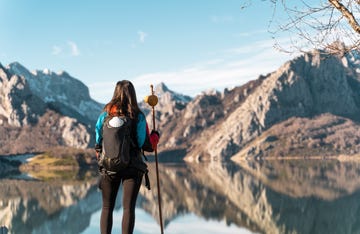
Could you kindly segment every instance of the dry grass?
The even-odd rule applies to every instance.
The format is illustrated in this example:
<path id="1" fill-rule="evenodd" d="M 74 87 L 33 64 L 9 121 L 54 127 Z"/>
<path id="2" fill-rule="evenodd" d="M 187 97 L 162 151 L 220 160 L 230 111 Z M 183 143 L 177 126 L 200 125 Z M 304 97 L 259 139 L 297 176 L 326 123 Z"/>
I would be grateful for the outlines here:
<path id="1" fill-rule="evenodd" d="M 43 180 L 50 180 L 59 179 L 63 180 L 74 179 L 78 176 L 80 169 L 90 169 L 95 172 L 96 170 L 92 169 L 97 166 L 96 165 L 93 160 L 94 157 L 89 150 L 84 150 L 71 148 L 59 147 L 49 149 L 49 150 L 45 152 L 35 156 L 25 164 L 20 167 L 20 170 L 28 174 L 32 177 Z"/>

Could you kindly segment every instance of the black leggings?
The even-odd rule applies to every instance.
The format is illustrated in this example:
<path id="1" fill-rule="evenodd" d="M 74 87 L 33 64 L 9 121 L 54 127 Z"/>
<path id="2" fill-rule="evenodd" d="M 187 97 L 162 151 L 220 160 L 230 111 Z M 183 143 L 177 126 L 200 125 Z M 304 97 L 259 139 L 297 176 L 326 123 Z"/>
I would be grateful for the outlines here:
<path id="1" fill-rule="evenodd" d="M 101 234 L 110 234 L 112 229 L 113 219 L 113 212 L 115 205 L 117 195 L 121 182 L 123 186 L 123 199 L 122 204 L 123 208 L 122 227 L 122 234 L 128 234 L 133 233 L 135 221 L 135 209 L 136 201 L 141 184 L 143 174 L 135 169 L 133 170 L 128 170 L 123 173 L 122 174 L 112 178 L 112 177 L 105 175 L 101 175 L 100 187 L 102 191 L 102 199 L 103 203 L 102 208 L 100 224 Z"/>

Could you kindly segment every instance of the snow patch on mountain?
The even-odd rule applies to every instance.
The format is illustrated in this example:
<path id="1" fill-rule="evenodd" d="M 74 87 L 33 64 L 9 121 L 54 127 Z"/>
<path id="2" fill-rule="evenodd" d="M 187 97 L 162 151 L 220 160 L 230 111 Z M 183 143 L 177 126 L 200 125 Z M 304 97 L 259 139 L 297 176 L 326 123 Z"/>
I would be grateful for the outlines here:
<path id="1" fill-rule="evenodd" d="M 72 77 L 67 73 L 63 71 L 56 73 L 51 71 L 50 69 L 38 70 L 31 72 L 19 63 L 15 62 L 8 65 L 7 68 L 11 73 L 24 77 L 28 83 L 31 91 L 42 99 L 47 103 L 60 103 L 67 108 L 69 108 L 92 121 L 95 121 L 102 108 L 103 105 L 90 98 L 89 89 L 80 81 Z"/>

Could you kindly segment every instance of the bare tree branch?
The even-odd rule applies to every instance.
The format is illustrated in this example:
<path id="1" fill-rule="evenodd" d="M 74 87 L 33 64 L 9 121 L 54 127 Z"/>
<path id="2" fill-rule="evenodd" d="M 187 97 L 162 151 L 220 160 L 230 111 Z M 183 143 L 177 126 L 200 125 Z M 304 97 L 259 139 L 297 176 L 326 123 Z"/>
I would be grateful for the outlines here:
<path id="1" fill-rule="evenodd" d="M 295 1 L 287 0 L 267 0 L 273 5 L 273 13 L 268 29 L 275 41 L 275 47 L 282 51 L 290 53 L 308 51 L 314 49 L 325 49 L 330 53 L 339 53 L 343 54 L 355 49 L 360 49 L 360 28 L 359 21 L 356 19 L 360 17 L 360 0 L 299 0 Z M 284 43 L 285 38 L 290 44 Z"/>
<path id="2" fill-rule="evenodd" d="M 360 26 L 359 24 L 352 13 L 341 3 L 337 0 L 329 0 L 330 4 L 331 4 L 342 13 L 343 16 L 347 18 L 349 23 L 356 33 L 360 33 Z M 360 0 L 356 1 L 359 5 Z"/>

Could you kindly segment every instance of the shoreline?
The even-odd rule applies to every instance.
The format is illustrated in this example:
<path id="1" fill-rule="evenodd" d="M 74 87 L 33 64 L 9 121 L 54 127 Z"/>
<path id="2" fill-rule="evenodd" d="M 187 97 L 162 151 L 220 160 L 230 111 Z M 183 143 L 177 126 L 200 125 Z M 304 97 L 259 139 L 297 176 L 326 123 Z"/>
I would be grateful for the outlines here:
<path id="1" fill-rule="evenodd" d="M 249 157 L 241 157 L 235 156 L 230 158 L 230 160 L 235 161 L 233 162 L 244 161 L 262 161 L 289 160 L 335 160 L 343 162 L 348 161 L 359 161 L 360 163 L 360 154 L 348 155 L 341 154 L 339 155 L 319 156 L 320 155 L 312 156 L 282 156 L 276 157 L 272 156 L 264 157 L 255 157 L 251 158 Z"/>

